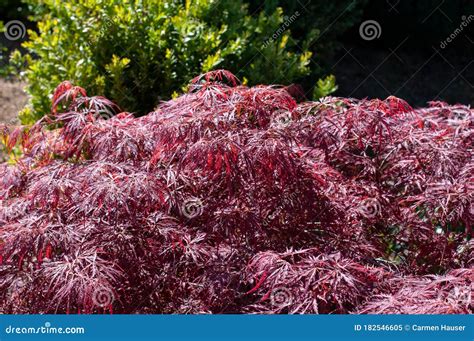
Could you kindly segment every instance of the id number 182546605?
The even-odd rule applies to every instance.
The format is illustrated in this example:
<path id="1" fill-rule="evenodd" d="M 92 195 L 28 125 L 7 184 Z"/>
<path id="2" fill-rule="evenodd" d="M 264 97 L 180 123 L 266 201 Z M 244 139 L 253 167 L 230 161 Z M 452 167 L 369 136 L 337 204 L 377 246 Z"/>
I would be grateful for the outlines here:
<path id="1" fill-rule="evenodd" d="M 357 331 L 375 331 L 373 332 L 382 331 L 403 331 L 404 329 L 403 325 L 399 324 L 369 324 L 367 325 L 354 325 L 354 330 Z"/>

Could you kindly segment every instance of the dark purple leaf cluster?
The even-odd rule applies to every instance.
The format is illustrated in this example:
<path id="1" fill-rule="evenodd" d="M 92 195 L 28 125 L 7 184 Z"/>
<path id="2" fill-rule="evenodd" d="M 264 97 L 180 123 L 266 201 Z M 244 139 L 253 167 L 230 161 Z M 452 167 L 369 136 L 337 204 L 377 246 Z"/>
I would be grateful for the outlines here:
<path id="1" fill-rule="evenodd" d="M 441 313 L 473 313 L 474 245 L 472 241 L 474 217 L 474 111 L 465 106 L 433 102 L 426 108 L 413 110 L 405 101 L 391 96 L 385 100 L 361 100 L 328 97 L 316 102 L 297 103 L 287 88 L 272 86 L 245 87 L 230 72 L 219 70 L 194 78 L 186 94 L 164 103 L 147 116 L 136 118 L 103 97 L 88 97 L 83 89 L 64 81 L 53 94 L 52 113 L 31 127 L 1 130 L 8 149 L 21 148 L 22 154 L 14 164 L 0 164 L 0 313 Z"/>

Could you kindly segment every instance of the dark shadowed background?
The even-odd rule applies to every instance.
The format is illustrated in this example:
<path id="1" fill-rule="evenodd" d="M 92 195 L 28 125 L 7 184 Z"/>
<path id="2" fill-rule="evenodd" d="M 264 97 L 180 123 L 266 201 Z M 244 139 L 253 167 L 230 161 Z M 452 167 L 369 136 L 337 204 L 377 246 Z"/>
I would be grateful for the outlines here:
<path id="1" fill-rule="evenodd" d="M 314 14 L 331 7 L 326 14 L 319 41 L 323 41 L 315 52 L 322 56 L 321 67 L 336 76 L 339 89 L 336 94 L 340 96 L 362 98 L 384 98 L 391 95 L 403 98 L 414 105 L 421 106 L 432 100 L 442 100 L 452 103 L 474 104 L 474 0 L 397 0 L 337 1 L 295 0 L 297 1 L 265 1 L 266 6 L 284 5 L 288 13 L 301 12 L 301 17 L 291 28 L 297 37 L 311 26 Z M 359 30 L 362 23 L 374 19 L 380 26 L 380 35 L 371 41 L 362 39 Z M 362 17 L 355 23 L 348 20 L 348 15 L 354 8 L 362 10 Z M 328 42 L 337 45 L 336 52 L 326 55 L 325 50 Z M 348 26 L 353 26 L 341 36 L 337 35 L 345 30 Z M 262 1 L 255 1 L 252 6 L 257 7 Z M 451 42 L 446 41 L 451 35 L 455 35 Z"/>

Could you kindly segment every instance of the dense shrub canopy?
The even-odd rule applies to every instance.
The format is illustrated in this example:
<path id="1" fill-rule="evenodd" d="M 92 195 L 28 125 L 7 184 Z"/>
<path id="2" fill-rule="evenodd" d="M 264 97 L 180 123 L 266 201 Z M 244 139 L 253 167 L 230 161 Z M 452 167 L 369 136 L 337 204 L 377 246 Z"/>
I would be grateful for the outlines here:
<path id="1" fill-rule="evenodd" d="M 146 116 L 136 118 L 103 97 L 89 97 L 85 90 L 65 81 L 54 92 L 52 113 L 31 127 L 3 132 L 8 147 L 20 144 L 24 154 L 14 165 L 1 165 L 0 200 L 0 312 L 7 313 L 368 313 L 472 313 L 473 247 L 472 237 L 474 188 L 473 139 L 474 111 L 464 106 L 433 102 L 426 108 L 414 110 L 404 101 L 391 96 L 385 100 L 360 100 L 328 97 L 316 102 L 296 103 L 286 88 L 271 86 L 243 87 L 235 76 L 221 69 L 193 79 L 186 94 L 165 103 Z"/>
<path id="2" fill-rule="evenodd" d="M 26 64 L 24 76 L 28 82 L 27 90 L 31 96 L 30 108 L 20 115 L 23 123 L 33 123 L 49 111 L 49 94 L 60 81 L 67 79 L 82 84 L 87 91 L 108 97 L 130 110 L 144 114 L 154 109 L 161 99 L 169 99 L 176 92 L 181 92 L 189 80 L 197 74 L 222 67 L 238 71 L 238 76 L 252 84 L 266 83 L 289 84 L 308 74 L 311 53 L 305 48 L 307 41 L 290 39 L 290 30 L 279 31 L 284 21 L 282 10 L 276 9 L 268 15 L 261 11 L 251 14 L 242 0 L 230 1 L 203 0 L 193 1 L 169 0 L 165 1 L 107 0 L 60 2 L 52 0 L 31 1 L 38 20 L 39 33 L 30 32 L 30 40 L 23 45 L 30 52 L 22 57 L 16 52 L 13 58 L 15 64 Z M 272 44 L 265 43 L 273 36 Z M 292 50 L 296 42 L 300 47 Z"/>

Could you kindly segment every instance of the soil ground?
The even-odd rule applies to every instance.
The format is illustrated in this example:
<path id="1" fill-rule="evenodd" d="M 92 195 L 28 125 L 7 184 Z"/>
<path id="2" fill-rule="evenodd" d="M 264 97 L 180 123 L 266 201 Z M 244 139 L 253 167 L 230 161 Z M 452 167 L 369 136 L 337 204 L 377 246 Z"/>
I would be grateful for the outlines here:
<path id="1" fill-rule="evenodd" d="M 0 122 L 10 125 L 18 124 L 17 117 L 18 112 L 25 106 L 27 99 L 26 93 L 23 90 L 24 84 L 19 82 L 13 82 L 4 80 L 0 78 Z"/>
<path id="2" fill-rule="evenodd" d="M 27 96 L 23 89 L 24 83 L 12 81 L 8 81 L 0 78 L 0 124 L 13 125 L 18 124 L 17 114 L 25 105 L 27 100 Z M 4 160 L 5 156 L 0 145 L 0 161 Z"/>

